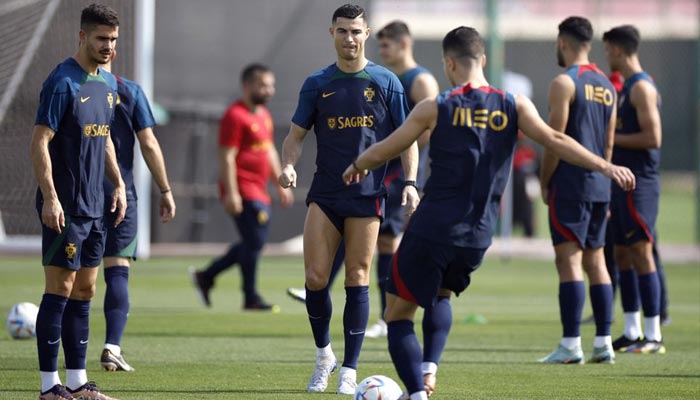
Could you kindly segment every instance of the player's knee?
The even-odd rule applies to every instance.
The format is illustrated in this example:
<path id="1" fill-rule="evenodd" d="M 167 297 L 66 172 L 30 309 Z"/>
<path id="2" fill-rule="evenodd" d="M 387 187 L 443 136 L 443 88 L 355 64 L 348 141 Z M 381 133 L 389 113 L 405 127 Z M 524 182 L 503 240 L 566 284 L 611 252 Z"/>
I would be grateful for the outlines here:
<path id="1" fill-rule="evenodd" d="M 314 291 L 324 289 L 328 284 L 328 274 L 321 272 L 316 268 L 307 268 L 305 274 L 306 285 L 309 289 Z"/>
<path id="2" fill-rule="evenodd" d="M 345 286 L 367 286 L 369 283 L 369 276 L 368 272 L 369 270 L 369 266 L 364 267 L 360 265 L 355 267 L 346 265 Z"/>
<path id="3" fill-rule="evenodd" d="M 91 300 L 94 297 L 96 289 L 96 284 L 76 284 L 72 289 L 70 296 L 71 299 L 85 301 Z"/>

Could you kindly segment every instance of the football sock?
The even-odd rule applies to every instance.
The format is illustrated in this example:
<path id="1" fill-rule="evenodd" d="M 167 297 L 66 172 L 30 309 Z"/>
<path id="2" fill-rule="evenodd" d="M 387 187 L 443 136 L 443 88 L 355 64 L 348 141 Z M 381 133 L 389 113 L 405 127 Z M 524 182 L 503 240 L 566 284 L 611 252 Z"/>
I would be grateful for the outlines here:
<path id="1" fill-rule="evenodd" d="M 383 320 L 384 312 L 386 308 L 386 287 L 387 277 L 391 267 L 391 261 L 394 254 L 379 254 L 377 261 L 377 279 L 380 296 L 380 304 L 381 308 L 380 311 L 379 318 Z"/>
<path id="2" fill-rule="evenodd" d="M 594 339 L 594 347 L 599 347 L 597 348 L 604 347 L 612 347 L 612 339 L 610 335 L 606 336 L 595 336 Z"/>
<path id="3" fill-rule="evenodd" d="M 202 276 L 210 280 L 214 280 L 217 275 L 226 270 L 230 268 L 238 262 L 238 256 L 241 244 L 237 243 L 229 247 L 226 253 L 220 257 L 212 261 L 212 263 L 203 271 L 201 271 Z"/>
<path id="4" fill-rule="evenodd" d="M 332 304 L 328 285 L 323 289 L 315 291 L 311 290 L 306 287 L 306 307 L 315 343 L 317 348 L 322 348 L 327 346 L 330 342 L 330 321 L 332 313 Z"/>
<path id="5" fill-rule="evenodd" d="M 656 272 L 651 273 L 638 276 L 639 292 L 642 305 L 642 309 L 645 317 L 650 317 L 659 315 L 659 280 Z"/>
<path id="6" fill-rule="evenodd" d="M 125 329 L 129 308 L 129 292 L 128 287 L 129 267 L 123 266 L 115 266 L 104 269 L 104 279 L 106 283 L 106 288 L 104 302 L 104 312 L 106 324 L 106 334 L 105 343 L 119 346 Z"/>
<path id="7" fill-rule="evenodd" d="M 317 352 L 316 357 L 319 358 L 327 358 L 333 356 L 333 353 L 332 348 L 330 342 L 329 344 L 323 347 L 317 348 Z"/>
<path id="8" fill-rule="evenodd" d="M 596 328 L 596 336 L 610 336 L 610 330 L 612 322 L 613 304 L 613 290 L 611 284 L 599 284 L 589 286 L 589 292 Z"/>
<path id="9" fill-rule="evenodd" d="M 58 371 L 54 371 L 48 372 L 40 371 L 41 381 L 41 385 L 42 387 L 41 392 L 43 393 L 48 391 L 54 386 L 61 383 L 59 376 Z"/>
<path id="10" fill-rule="evenodd" d="M 652 317 L 644 317 L 644 333 L 647 340 L 661 341 L 662 339 L 660 323 L 660 317 L 661 316 L 657 315 Z"/>
<path id="11" fill-rule="evenodd" d="M 421 367 L 421 371 L 423 375 L 430 374 L 436 375 L 438 369 L 438 365 L 436 363 L 430 362 L 422 362 Z"/>
<path id="12" fill-rule="evenodd" d="M 421 367 L 422 353 L 419 342 L 414 331 L 414 325 L 412 321 L 408 320 L 399 320 L 397 321 L 388 322 L 388 346 L 391 357 L 396 370 L 400 378 L 404 384 L 409 394 L 424 391 L 424 385 Z"/>
<path id="13" fill-rule="evenodd" d="M 121 354 L 121 348 L 119 345 L 115 345 L 107 343 L 106 342 L 103 348 L 109 350 L 112 354 L 116 356 L 120 356 Z"/>
<path id="14" fill-rule="evenodd" d="M 640 338 L 642 333 L 641 326 L 640 311 L 634 312 L 624 312 L 624 335 L 629 339 L 634 340 Z"/>
<path id="15" fill-rule="evenodd" d="M 585 300 L 585 285 L 583 281 L 572 281 L 560 283 L 559 288 L 560 317 L 563 329 L 562 338 L 580 337 L 580 326 L 581 316 Z"/>
<path id="16" fill-rule="evenodd" d="M 66 369 L 66 387 L 70 389 L 68 390 L 75 391 L 89 381 L 87 379 L 87 374 L 85 369 Z"/>
<path id="17" fill-rule="evenodd" d="M 654 260 L 656 267 L 656 271 L 659 281 L 660 313 L 666 313 L 668 310 L 668 297 L 667 293 L 666 286 L 665 272 L 660 258 L 657 250 L 656 243 L 653 246 L 653 254 Z"/>
<path id="18" fill-rule="evenodd" d="M 581 340 L 580 336 L 576 336 L 578 337 L 562 337 L 560 344 L 562 346 L 569 350 L 573 350 L 581 347 Z"/>
<path id="19" fill-rule="evenodd" d="M 58 370 L 58 356 L 60 344 L 62 325 L 62 319 L 68 298 L 52 294 L 44 294 L 39 307 L 36 324 L 36 337 L 40 371 L 51 373 Z M 55 383 L 43 390 L 49 390 Z M 42 376 L 42 387 L 44 387 L 44 381 Z"/>
<path id="20" fill-rule="evenodd" d="M 86 356 L 88 344 L 89 332 L 89 321 L 90 301 L 68 299 L 63 315 L 62 328 L 62 337 L 66 369 L 81 370 L 86 368 Z"/>
<path id="21" fill-rule="evenodd" d="M 344 241 L 341 241 L 335 255 L 329 277 L 328 285 L 329 289 L 331 287 L 343 265 L 345 256 L 345 248 Z"/>
<path id="22" fill-rule="evenodd" d="M 357 287 L 346 287 L 346 300 L 343 317 L 345 346 L 344 359 L 342 366 L 354 369 L 357 369 L 357 365 L 369 317 L 369 286 L 359 286 Z"/>
<path id="23" fill-rule="evenodd" d="M 423 361 L 437 364 L 441 357 L 453 322 L 452 309 L 449 296 L 438 296 L 436 302 L 432 305 L 425 308 L 422 324 L 424 348 L 423 353 Z"/>
<path id="24" fill-rule="evenodd" d="M 619 280 L 620 294 L 623 311 L 626 313 L 639 311 L 639 291 L 637 283 L 637 275 L 635 270 L 619 271 Z"/>

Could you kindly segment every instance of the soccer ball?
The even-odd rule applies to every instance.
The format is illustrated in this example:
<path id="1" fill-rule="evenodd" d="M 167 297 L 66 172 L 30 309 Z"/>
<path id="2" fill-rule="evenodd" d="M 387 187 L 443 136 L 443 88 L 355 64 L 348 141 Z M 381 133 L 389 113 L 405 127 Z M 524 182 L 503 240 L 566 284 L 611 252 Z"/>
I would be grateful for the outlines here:
<path id="1" fill-rule="evenodd" d="M 400 387 L 395 381 L 388 377 L 380 375 L 374 375 L 364 379 L 357 385 L 354 397 L 354 400 L 397 400 L 402 396 L 403 392 Z"/>
<path id="2" fill-rule="evenodd" d="M 13 306 L 7 317 L 6 327 L 10 335 L 15 339 L 22 339 L 31 338 L 36 336 L 36 321 L 39 308 L 37 306 L 28 302 L 22 302 Z"/>

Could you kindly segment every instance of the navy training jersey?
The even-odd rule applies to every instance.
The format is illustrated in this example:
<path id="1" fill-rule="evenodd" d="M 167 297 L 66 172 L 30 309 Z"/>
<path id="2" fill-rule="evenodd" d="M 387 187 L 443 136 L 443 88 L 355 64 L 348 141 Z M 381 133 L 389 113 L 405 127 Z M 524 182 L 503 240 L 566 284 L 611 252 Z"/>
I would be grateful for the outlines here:
<path id="1" fill-rule="evenodd" d="M 111 129 L 111 136 L 114 144 L 121 175 L 125 184 L 127 200 L 137 200 L 134 182 L 133 173 L 134 147 L 137 133 L 142 130 L 156 125 L 149 103 L 142 89 L 137 83 L 121 77 L 116 77 L 118 92 L 114 119 Z M 105 196 L 111 195 L 114 187 L 105 176 L 104 183 Z"/>
<path id="2" fill-rule="evenodd" d="M 615 146 L 613 153 L 613 163 L 628 167 L 634 173 L 638 180 L 646 178 L 654 180 L 658 178 L 660 159 L 660 149 L 656 148 L 650 149 L 631 149 Z M 647 81 L 656 87 L 651 77 L 646 72 L 640 72 L 625 80 L 622 90 L 619 94 L 618 100 L 616 134 L 621 135 L 633 133 L 637 133 L 641 131 L 637 115 L 637 111 L 630 101 L 631 91 L 633 87 L 638 81 L 643 80 Z M 660 97 L 657 95 L 658 100 L 657 105 L 660 113 L 661 102 Z"/>
<path id="3" fill-rule="evenodd" d="M 105 145 L 109 135 L 117 98 L 117 85 L 114 76 L 99 67 L 97 75 L 91 75 L 84 71 L 74 58 L 68 58 L 56 67 L 43 84 L 35 124 L 47 126 L 56 133 L 48 146 L 51 159 L 53 182 L 65 215 L 95 218 L 102 216 L 104 211 L 103 183 L 105 171 Z M 40 210 L 43 199 L 41 191 L 37 189 L 37 206 Z"/>
<path id="4" fill-rule="evenodd" d="M 575 85 L 575 93 L 573 102 L 569 105 L 569 114 L 565 133 L 595 155 L 605 159 L 605 154 L 607 139 L 607 131 L 615 104 L 615 89 L 604 73 L 593 64 L 571 66 L 565 72 L 573 81 Z M 601 173 L 592 171 L 569 163 L 560 159 L 549 183 L 549 190 L 561 199 L 580 201 L 603 202 L 610 202 L 610 193 L 611 181 Z"/>
<path id="5" fill-rule="evenodd" d="M 422 73 L 431 74 L 429 70 L 419 65 L 411 69 L 398 76 L 399 79 L 404 89 L 409 108 L 410 109 L 414 108 L 415 104 L 410 96 L 411 90 L 416 77 Z"/>
<path id="6" fill-rule="evenodd" d="M 292 119 L 293 123 L 307 130 L 313 127 L 317 138 L 316 170 L 308 196 L 328 198 L 379 197 L 385 194 L 383 182 L 386 169 L 385 165 L 374 170 L 363 180 L 359 183 L 346 186 L 342 179 L 342 174 L 361 152 L 386 137 L 402 124 L 408 111 L 406 100 L 403 89 L 397 77 L 387 69 L 369 61 L 363 70 L 356 73 L 345 73 L 334 64 L 313 74 L 307 78 L 301 89 L 297 109 Z"/>
<path id="7" fill-rule="evenodd" d="M 462 247 L 486 248 L 490 245 L 497 219 L 500 201 L 510 174 L 518 129 L 518 116 L 513 95 L 490 86 L 473 88 L 469 84 L 441 93 L 437 99 L 438 114 L 437 123 L 430 140 L 431 173 L 424 189 L 425 194 L 409 223 L 408 230 L 430 241 Z"/>

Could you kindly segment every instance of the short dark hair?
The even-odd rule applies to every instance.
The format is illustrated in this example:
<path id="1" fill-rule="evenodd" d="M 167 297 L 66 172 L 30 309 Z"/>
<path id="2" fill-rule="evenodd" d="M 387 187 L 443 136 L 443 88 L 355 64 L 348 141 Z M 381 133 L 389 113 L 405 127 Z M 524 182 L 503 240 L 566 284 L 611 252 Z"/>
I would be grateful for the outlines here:
<path id="1" fill-rule="evenodd" d="M 411 35 L 408 27 L 406 23 L 400 20 L 396 20 L 391 22 L 378 31 L 377 36 L 378 39 L 384 39 L 384 38 L 396 41 L 399 41 L 405 37 L 410 37 Z"/>
<path id="2" fill-rule="evenodd" d="M 593 29 L 589 20 L 583 17 L 577 16 L 572 16 L 567 18 L 559 24 L 558 28 L 559 30 L 559 35 L 567 36 L 581 43 L 587 43 L 591 41 L 593 37 Z"/>
<path id="3" fill-rule="evenodd" d="M 485 42 L 476 29 L 464 26 L 460 26 L 447 33 L 442 42 L 443 53 L 460 59 L 465 58 L 477 59 L 485 53 Z"/>
<path id="4" fill-rule="evenodd" d="M 265 73 L 272 72 L 270 68 L 264 64 L 258 63 L 251 63 L 245 67 L 242 71 L 240 76 L 241 82 L 246 83 L 252 82 L 254 79 L 256 74 L 261 73 Z"/>
<path id="5" fill-rule="evenodd" d="M 80 25 L 81 30 L 89 30 L 94 29 L 95 26 L 100 25 L 106 25 L 112 27 L 119 27 L 119 21 L 117 12 L 112 8 L 105 5 L 93 3 L 82 10 L 81 14 Z"/>
<path id="6" fill-rule="evenodd" d="M 634 25 L 622 25 L 611 29 L 603 34 L 603 41 L 608 42 L 616 46 L 619 46 L 628 55 L 637 53 L 641 39 L 640 31 Z"/>
<path id="7" fill-rule="evenodd" d="M 345 4 L 334 11 L 332 18 L 332 23 L 335 23 L 338 18 L 345 18 L 349 19 L 362 18 L 367 22 L 367 16 L 365 10 L 361 6 L 357 5 L 349 4 Z"/>

